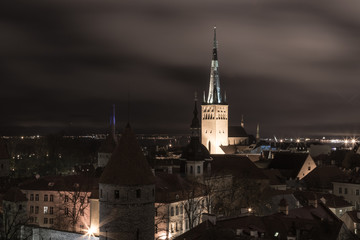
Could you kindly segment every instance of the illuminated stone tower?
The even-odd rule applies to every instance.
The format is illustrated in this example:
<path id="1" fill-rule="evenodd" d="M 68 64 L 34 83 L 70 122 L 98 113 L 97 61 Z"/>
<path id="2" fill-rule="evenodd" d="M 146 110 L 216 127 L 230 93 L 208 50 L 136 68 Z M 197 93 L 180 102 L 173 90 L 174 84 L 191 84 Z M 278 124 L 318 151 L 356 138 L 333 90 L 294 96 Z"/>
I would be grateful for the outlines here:
<path id="1" fill-rule="evenodd" d="M 155 179 L 148 163 L 143 154 L 134 134 L 129 125 L 125 129 L 119 142 L 101 176 L 99 182 L 99 209 L 100 231 L 100 240 L 154 240 L 154 216 L 155 210 L 154 206 L 155 198 Z"/>
<path id="2" fill-rule="evenodd" d="M 220 81 L 218 69 L 217 45 L 216 34 L 216 26 L 214 32 L 213 55 L 212 56 L 210 77 L 209 90 L 207 100 L 204 93 L 204 98 L 203 103 L 201 107 L 202 112 L 201 119 L 201 134 L 202 144 L 207 147 L 207 148 L 211 154 L 224 154 L 223 150 L 221 149 L 220 145 L 227 146 L 228 144 L 228 105 L 226 102 L 226 97 L 222 97 L 220 86 Z"/>

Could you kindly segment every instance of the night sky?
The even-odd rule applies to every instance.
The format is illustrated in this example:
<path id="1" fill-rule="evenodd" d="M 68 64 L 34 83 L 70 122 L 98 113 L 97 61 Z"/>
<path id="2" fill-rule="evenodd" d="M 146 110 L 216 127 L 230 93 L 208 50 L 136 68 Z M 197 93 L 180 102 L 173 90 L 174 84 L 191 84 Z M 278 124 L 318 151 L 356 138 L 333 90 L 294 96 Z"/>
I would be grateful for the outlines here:
<path id="1" fill-rule="evenodd" d="M 261 136 L 294 137 L 315 136 L 356 135 L 360 133 L 360 0 L 329 1 L 249 0 L 222 1 L 204 0 L 161 1 L 77 0 L 0 1 L 0 77 L 0 135 L 49 133 L 66 129 L 79 130 L 83 132 L 101 132 L 107 128 L 112 103 L 116 104 L 118 127 L 123 127 L 129 119 L 137 133 L 187 133 L 192 117 L 194 91 L 198 92 L 202 100 L 202 92 L 208 88 L 212 46 L 213 25 L 217 27 L 221 87 L 227 94 L 231 125 L 239 125 L 243 113 L 245 118 L 245 127 L 248 133 L 255 133 L 256 124 L 260 122 Z"/>

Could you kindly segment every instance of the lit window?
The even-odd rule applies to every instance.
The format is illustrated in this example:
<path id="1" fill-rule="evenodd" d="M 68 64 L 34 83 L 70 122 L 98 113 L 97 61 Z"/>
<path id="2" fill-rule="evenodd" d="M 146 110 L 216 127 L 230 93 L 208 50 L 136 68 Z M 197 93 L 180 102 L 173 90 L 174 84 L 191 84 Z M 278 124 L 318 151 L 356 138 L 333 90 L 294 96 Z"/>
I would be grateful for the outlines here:
<path id="1" fill-rule="evenodd" d="M 44 206 L 44 214 L 47 214 L 48 212 L 48 207 L 46 206 Z"/>

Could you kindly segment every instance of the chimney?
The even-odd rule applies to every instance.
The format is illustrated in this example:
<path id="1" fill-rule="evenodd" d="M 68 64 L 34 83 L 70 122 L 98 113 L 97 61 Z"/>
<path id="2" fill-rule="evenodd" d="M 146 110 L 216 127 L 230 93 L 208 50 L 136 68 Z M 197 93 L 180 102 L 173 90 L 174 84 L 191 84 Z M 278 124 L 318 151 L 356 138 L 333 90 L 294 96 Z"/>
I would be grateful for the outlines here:
<path id="1" fill-rule="evenodd" d="M 288 204 L 286 200 L 284 199 L 286 198 L 282 198 L 280 201 L 279 206 L 279 212 L 284 214 L 287 215 L 288 215 L 289 211 Z"/>

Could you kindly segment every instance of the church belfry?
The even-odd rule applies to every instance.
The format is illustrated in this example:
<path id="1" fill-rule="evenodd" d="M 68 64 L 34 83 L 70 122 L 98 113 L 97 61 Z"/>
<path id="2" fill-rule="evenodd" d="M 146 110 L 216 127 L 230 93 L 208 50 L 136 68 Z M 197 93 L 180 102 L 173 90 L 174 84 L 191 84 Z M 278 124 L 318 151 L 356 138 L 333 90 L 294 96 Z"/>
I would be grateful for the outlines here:
<path id="1" fill-rule="evenodd" d="M 214 27 L 214 37 L 210 75 L 209 90 L 207 98 L 204 95 L 204 101 L 201 107 L 202 112 L 201 119 L 201 141 L 204 146 L 206 146 L 211 154 L 223 154 L 224 152 L 220 146 L 228 146 L 228 105 L 225 101 L 224 102 L 225 98 L 223 98 L 220 86 L 220 81 L 218 67 L 219 69 L 217 50 L 216 27 Z"/>

